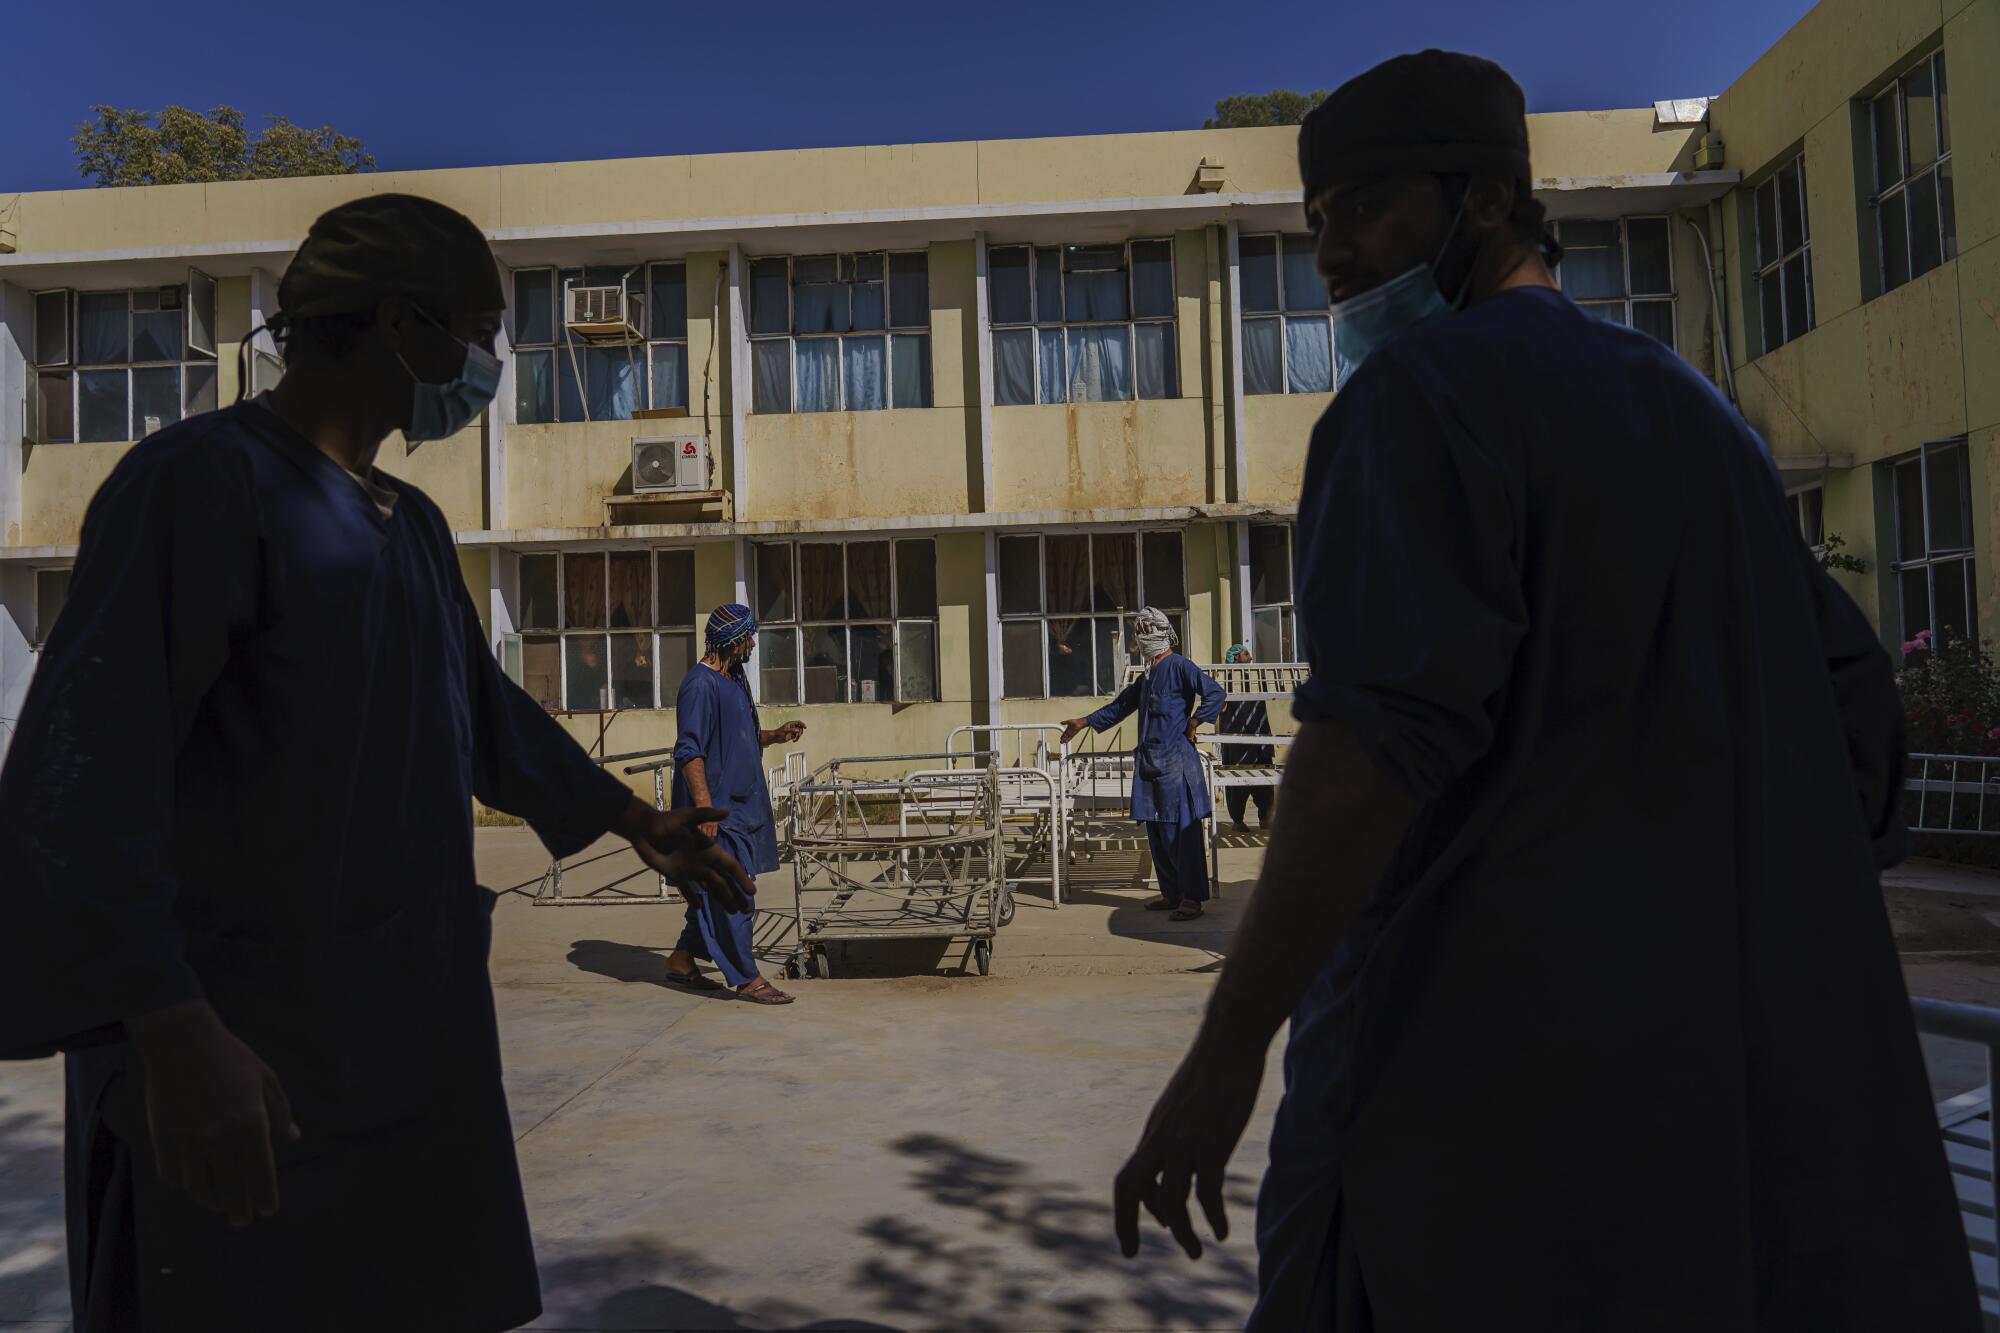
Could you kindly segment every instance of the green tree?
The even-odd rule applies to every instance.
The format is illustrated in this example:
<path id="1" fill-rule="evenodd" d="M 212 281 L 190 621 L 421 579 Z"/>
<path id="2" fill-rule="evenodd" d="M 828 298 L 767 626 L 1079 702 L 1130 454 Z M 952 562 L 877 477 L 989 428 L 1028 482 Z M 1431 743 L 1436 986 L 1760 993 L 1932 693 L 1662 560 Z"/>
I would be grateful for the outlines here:
<path id="1" fill-rule="evenodd" d="M 204 113 L 173 105 L 158 113 L 100 105 L 92 107 L 93 119 L 80 125 L 72 139 L 81 173 L 101 186 L 168 184 L 352 173 L 373 169 L 376 163 L 359 139 L 340 134 L 327 124 L 315 129 L 295 125 L 283 117 L 268 117 L 265 130 L 247 132 L 243 112 L 223 105 Z"/>
<path id="2" fill-rule="evenodd" d="M 1215 105 L 1215 115 L 1204 121 L 1203 129 L 1297 125 L 1329 95 L 1327 89 L 1304 93 L 1286 89 L 1276 89 L 1264 94 L 1241 94 L 1221 99 Z"/>

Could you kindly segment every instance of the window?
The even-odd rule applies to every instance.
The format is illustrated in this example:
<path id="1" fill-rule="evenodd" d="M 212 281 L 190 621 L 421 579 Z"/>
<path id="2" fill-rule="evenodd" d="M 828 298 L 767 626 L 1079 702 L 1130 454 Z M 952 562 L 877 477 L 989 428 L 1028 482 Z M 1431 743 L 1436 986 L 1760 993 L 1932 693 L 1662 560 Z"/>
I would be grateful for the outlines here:
<path id="1" fill-rule="evenodd" d="M 1294 598 L 1296 530 L 1292 524 L 1260 524 L 1249 527 L 1250 602 L 1252 609 L 1252 641 L 1250 646 L 1256 660 L 1272 662 L 1300 662 L 1309 659 L 1305 643 L 1297 623 Z"/>
<path id="2" fill-rule="evenodd" d="M 640 549 L 523 554 L 519 558 L 520 683 L 535 699 L 549 709 L 594 710 L 670 707 L 681 678 L 696 660 L 693 551 Z"/>
<path id="3" fill-rule="evenodd" d="M 757 258 L 750 261 L 750 327 L 752 363 L 752 409 L 760 414 L 925 407 L 932 404 L 928 255 L 924 251 Z"/>
<path id="4" fill-rule="evenodd" d="M 113 291 L 73 292 L 66 289 L 38 293 L 35 298 L 34 385 L 27 402 L 28 439 L 41 443 L 114 442 L 140 439 L 191 415 L 216 409 L 215 283 L 192 269 L 189 284 Z"/>
<path id="5" fill-rule="evenodd" d="M 1947 638 L 1976 640 L 1976 597 L 1968 456 L 1964 439 L 1926 444 L 1915 456 L 1893 463 L 1896 559 L 1891 566 L 1899 591 L 1901 637 L 1906 643 L 1927 629 L 1939 641 Z"/>
<path id="6" fill-rule="evenodd" d="M 1825 547 L 1823 513 L 1824 502 L 1823 487 L 1816 484 L 1790 493 L 1786 497 L 1788 509 L 1807 546 L 1817 553 Z"/>
<path id="7" fill-rule="evenodd" d="M 1940 51 L 1919 62 L 1872 101 L 1871 109 L 1875 194 L 1872 203 L 1876 221 L 1880 292 L 1888 292 L 1956 256 L 1955 214 L 1944 56 Z"/>
<path id="8" fill-rule="evenodd" d="M 874 703 L 934 701 L 938 698 L 937 593 L 935 543 L 927 539 L 762 543 L 754 546 L 754 606 L 759 624 L 759 699 L 769 704 Z"/>
<path id="9" fill-rule="evenodd" d="M 1563 253 L 1558 272 L 1563 291 L 1592 314 L 1642 330 L 1671 347 L 1676 346 L 1674 294 L 1669 225 L 1666 217 L 1632 217 L 1606 220 L 1566 220 L 1557 225 Z"/>
<path id="10" fill-rule="evenodd" d="M 35 576 L 35 646 L 37 651 L 47 643 L 58 615 L 66 603 L 72 574 L 70 569 L 37 569 Z"/>
<path id="11" fill-rule="evenodd" d="M 1136 240 L 1124 243 L 1046 247 L 1007 246 L 988 251 L 989 322 L 993 327 L 994 402 L 1003 405 L 1172 398 L 1179 394 L 1176 354 L 1176 303 L 1171 240 Z"/>
<path id="12" fill-rule="evenodd" d="M 1239 244 L 1244 390 L 1250 394 L 1331 392 L 1333 385 L 1332 349 L 1328 291 L 1316 268 L 1315 243 L 1311 235 L 1243 236 Z"/>
<path id="13" fill-rule="evenodd" d="M 513 273 L 512 341 L 516 360 L 515 421 L 525 423 L 630 419 L 636 411 L 688 407 L 687 292 L 686 264 L 675 262 L 623 268 L 525 269 Z M 626 295 L 624 315 L 636 335 L 622 342 L 586 342 L 566 324 L 566 291 L 574 287 L 622 287 Z"/>
<path id="14" fill-rule="evenodd" d="M 1184 630 L 1186 598 L 1181 535 L 1178 531 L 1124 531 L 999 537 L 999 585 L 1003 695 L 1020 698 L 1104 696 L 1118 693 L 1132 655 L 1128 649 L 1129 618 L 1140 607 L 1151 604 L 1166 612 L 1178 632 Z"/>
<path id="15" fill-rule="evenodd" d="M 1761 315 L 1762 351 L 1767 353 L 1813 328 L 1811 261 L 1803 159 L 1803 154 L 1783 166 L 1755 190 L 1755 222 L 1756 284 Z"/>

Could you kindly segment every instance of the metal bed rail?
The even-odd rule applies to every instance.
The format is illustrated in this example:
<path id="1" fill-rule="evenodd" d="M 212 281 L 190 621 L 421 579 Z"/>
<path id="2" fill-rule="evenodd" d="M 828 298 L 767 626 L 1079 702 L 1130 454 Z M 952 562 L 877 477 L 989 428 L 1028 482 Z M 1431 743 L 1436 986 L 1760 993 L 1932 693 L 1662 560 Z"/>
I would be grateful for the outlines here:
<path id="1" fill-rule="evenodd" d="M 1996 1188 L 1994 1171 L 1992 1090 L 1996 1058 L 2000 1058 L 2000 1010 L 1928 998 L 1912 999 L 1917 1030 L 1928 1035 L 1975 1044 L 1985 1049 L 1986 1084 L 1938 1103 L 1937 1111 L 1946 1154 L 1958 1200 L 1981 1303 L 1989 1328 L 2000 1327 L 2000 1249 L 1996 1249 Z"/>
<path id="2" fill-rule="evenodd" d="M 1920 753 L 1908 755 L 1904 785 L 1906 818 L 1912 833 L 1975 836 L 2000 836 L 2000 757 Z"/>

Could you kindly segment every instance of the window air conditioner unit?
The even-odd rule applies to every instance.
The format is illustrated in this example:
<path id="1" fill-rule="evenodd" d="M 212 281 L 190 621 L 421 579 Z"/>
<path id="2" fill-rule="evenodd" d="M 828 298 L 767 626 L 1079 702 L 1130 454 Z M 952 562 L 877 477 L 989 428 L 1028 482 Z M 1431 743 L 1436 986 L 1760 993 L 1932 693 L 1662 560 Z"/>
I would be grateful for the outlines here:
<path id="1" fill-rule="evenodd" d="M 710 452 L 706 435 L 689 434 L 658 437 L 639 437 L 632 440 L 632 489 L 635 494 L 699 493 L 710 490 Z"/>
<path id="2" fill-rule="evenodd" d="M 564 291 L 564 315 L 566 327 L 586 342 L 633 342 L 643 339 L 645 302 L 643 293 L 630 290 L 625 286 L 567 286 Z"/>

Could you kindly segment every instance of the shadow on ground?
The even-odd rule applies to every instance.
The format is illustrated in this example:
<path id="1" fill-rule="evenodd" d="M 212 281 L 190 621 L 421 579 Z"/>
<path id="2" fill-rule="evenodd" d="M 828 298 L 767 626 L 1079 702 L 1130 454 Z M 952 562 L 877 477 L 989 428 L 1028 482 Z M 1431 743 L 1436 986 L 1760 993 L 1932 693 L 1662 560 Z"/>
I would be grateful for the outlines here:
<path id="1" fill-rule="evenodd" d="M 67 1319 L 68 1309 L 60 1166 L 61 1120 L 22 1107 L 15 1099 L 0 1095 L 0 1321 Z"/>

